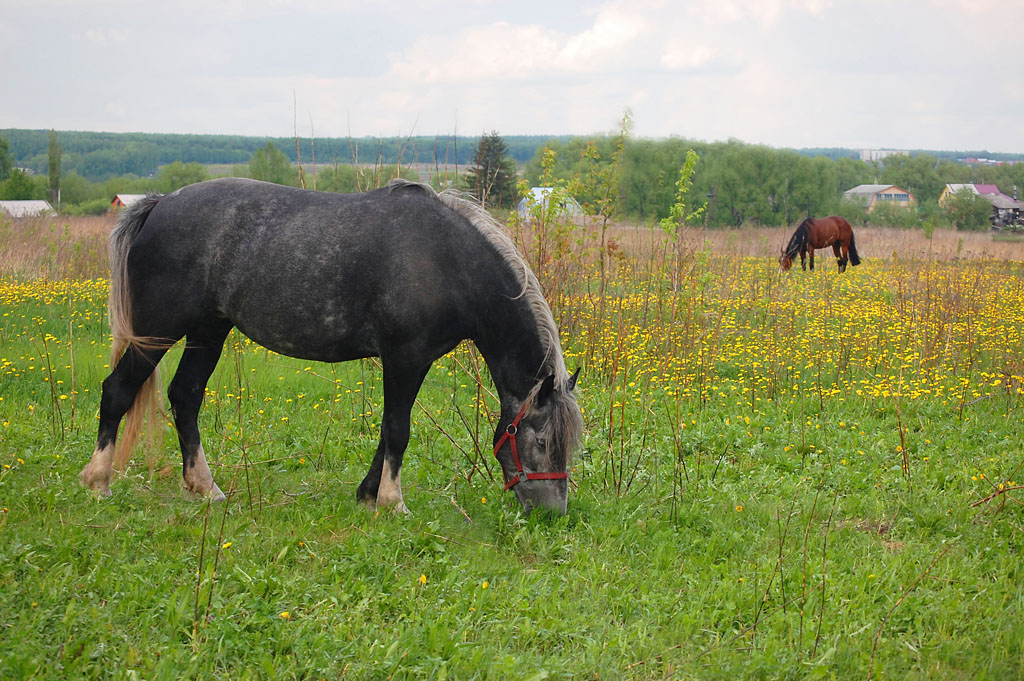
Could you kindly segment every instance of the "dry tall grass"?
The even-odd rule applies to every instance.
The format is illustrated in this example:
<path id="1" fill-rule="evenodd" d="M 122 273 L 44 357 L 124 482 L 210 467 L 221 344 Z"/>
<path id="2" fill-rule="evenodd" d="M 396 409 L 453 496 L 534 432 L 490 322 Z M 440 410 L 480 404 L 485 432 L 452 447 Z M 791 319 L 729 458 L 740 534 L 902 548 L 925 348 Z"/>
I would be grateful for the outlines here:
<path id="1" fill-rule="evenodd" d="M 94 217 L 42 217 L 15 219 L 0 217 L 0 275 L 20 279 L 65 279 L 104 278 L 110 275 L 107 257 L 107 237 L 116 222 L 116 214 Z M 922 231 L 860 226 L 855 230 L 857 247 L 862 258 L 951 260 L 960 259 L 1024 260 L 1024 241 L 997 241 L 988 232 L 961 232 L 937 229 L 929 240 Z M 699 250 L 706 241 L 715 254 L 742 257 L 762 257 L 775 260 L 792 232 L 791 228 L 744 227 L 730 230 L 706 230 L 691 228 L 683 236 L 692 250 Z M 642 258 L 663 247 L 665 234 L 658 228 L 617 224 L 609 228 L 607 235 L 613 250 L 622 250 L 625 255 Z M 819 263 L 832 264 L 830 251 L 818 251 Z M 588 233 L 598 229 L 583 227 Z"/>
<path id="2" fill-rule="evenodd" d="M 22 279 L 77 279 L 104 278 L 109 276 L 107 238 L 116 221 L 116 215 L 94 217 L 39 217 L 15 219 L 0 217 L 0 276 Z"/>
<path id="3" fill-rule="evenodd" d="M 953 260 L 962 259 L 1024 260 L 1024 241 L 996 240 L 989 232 L 963 232 L 952 230 L 934 230 L 931 240 L 927 238 L 922 230 L 908 230 L 880 227 L 859 227 L 854 230 L 859 255 L 863 258 L 882 258 Z M 745 257 L 761 257 L 776 259 L 793 232 L 793 227 L 743 227 L 729 230 L 706 230 L 692 228 L 686 232 L 685 238 L 692 247 L 699 248 L 706 240 L 715 254 Z M 663 232 L 656 228 L 621 225 L 609 229 L 609 236 L 630 253 L 646 253 L 663 238 Z M 817 251 L 817 261 L 832 264 L 831 250 Z"/>

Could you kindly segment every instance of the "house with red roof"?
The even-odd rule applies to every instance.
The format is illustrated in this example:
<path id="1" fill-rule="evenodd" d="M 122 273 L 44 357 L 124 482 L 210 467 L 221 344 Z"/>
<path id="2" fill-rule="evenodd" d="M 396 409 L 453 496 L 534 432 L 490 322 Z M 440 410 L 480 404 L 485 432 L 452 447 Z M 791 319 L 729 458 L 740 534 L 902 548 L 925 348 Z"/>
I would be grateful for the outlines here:
<path id="1" fill-rule="evenodd" d="M 947 184 L 939 198 L 939 204 L 945 207 L 952 195 L 965 189 L 970 189 L 976 195 L 990 203 L 994 209 L 990 219 L 993 227 L 1000 227 L 1008 225 L 1020 224 L 1024 218 L 1024 202 L 1016 199 L 1016 190 L 1014 198 L 1003 194 L 995 184 L 953 183 L 955 184 Z"/>

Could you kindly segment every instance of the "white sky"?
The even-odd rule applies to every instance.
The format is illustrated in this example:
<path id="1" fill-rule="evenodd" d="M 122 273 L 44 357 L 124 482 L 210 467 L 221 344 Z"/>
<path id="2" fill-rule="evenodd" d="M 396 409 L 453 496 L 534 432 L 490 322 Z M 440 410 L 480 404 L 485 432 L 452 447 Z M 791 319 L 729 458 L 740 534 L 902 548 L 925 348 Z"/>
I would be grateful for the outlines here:
<path id="1" fill-rule="evenodd" d="M 774 146 L 976 150 L 1024 153 L 1024 0 L 562 0 L 501 2 L 489 0 L 161 0 L 0 0 L 0 39 L 5 58 L 0 73 L 0 128 L 290 136 L 315 137 L 475 134 L 586 134 L 613 131 L 627 106 L 633 111 L 636 136 L 746 141 Z"/>

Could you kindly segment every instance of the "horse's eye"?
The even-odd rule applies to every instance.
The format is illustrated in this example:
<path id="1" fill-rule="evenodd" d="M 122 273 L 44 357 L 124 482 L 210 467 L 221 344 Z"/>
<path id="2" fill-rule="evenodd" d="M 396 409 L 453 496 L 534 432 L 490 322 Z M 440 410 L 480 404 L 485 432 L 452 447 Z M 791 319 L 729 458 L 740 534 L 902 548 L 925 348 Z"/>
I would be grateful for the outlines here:
<path id="1" fill-rule="evenodd" d="M 538 438 L 537 441 L 538 446 L 542 448 L 546 448 L 546 439 L 544 438 Z"/>

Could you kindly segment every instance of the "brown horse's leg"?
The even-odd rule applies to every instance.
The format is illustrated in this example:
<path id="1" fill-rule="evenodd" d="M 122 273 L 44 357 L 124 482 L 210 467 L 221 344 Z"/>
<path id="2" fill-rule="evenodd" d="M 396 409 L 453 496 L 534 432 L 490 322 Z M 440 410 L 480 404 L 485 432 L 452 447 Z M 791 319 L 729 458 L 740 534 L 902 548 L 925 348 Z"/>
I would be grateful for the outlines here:
<path id="1" fill-rule="evenodd" d="M 841 246 L 840 242 L 836 241 L 832 246 L 834 254 L 837 260 L 838 271 L 841 273 L 845 271 L 846 257 Z"/>
<path id="2" fill-rule="evenodd" d="M 810 271 L 814 271 L 814 249 L 808 248 L 809 265 Z"/>
<path id="3" fill-rule="evenodd" d="M 807 267 L 806 266 L 806 257 L 807 253 L 806 249 L 801 249 L 800 252 L 801 266 L 803 271 L 806 271 Z M 813 268 L 813 254 L 812 256 L 812 270 Z"/>

